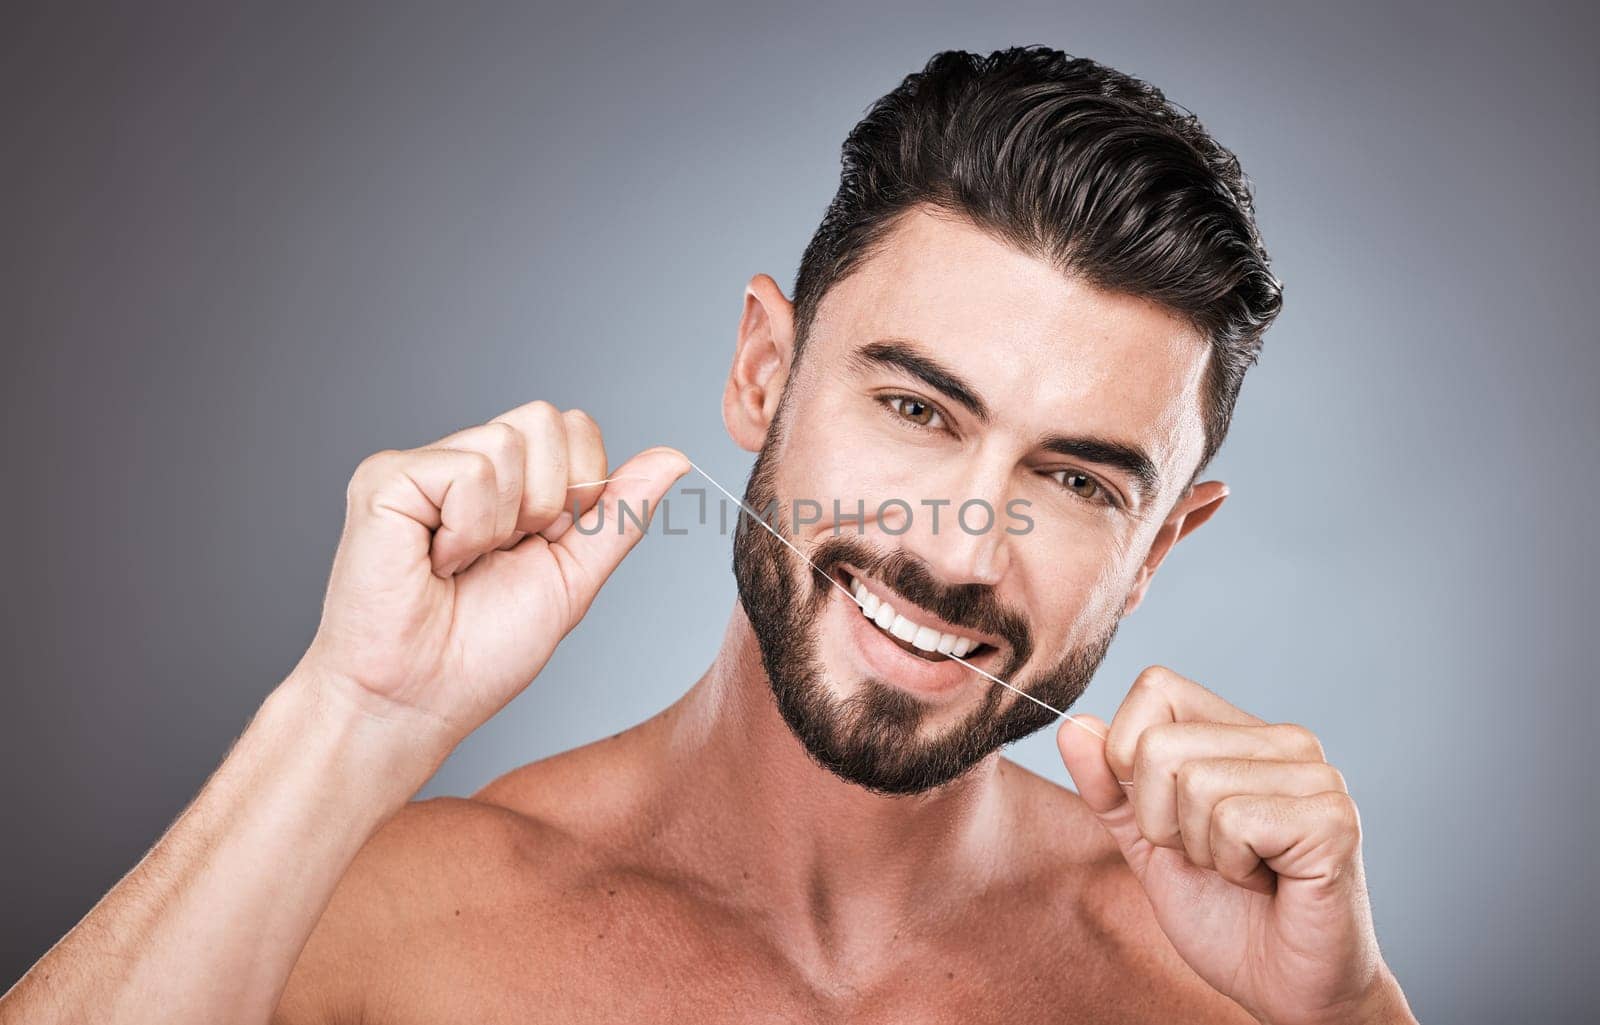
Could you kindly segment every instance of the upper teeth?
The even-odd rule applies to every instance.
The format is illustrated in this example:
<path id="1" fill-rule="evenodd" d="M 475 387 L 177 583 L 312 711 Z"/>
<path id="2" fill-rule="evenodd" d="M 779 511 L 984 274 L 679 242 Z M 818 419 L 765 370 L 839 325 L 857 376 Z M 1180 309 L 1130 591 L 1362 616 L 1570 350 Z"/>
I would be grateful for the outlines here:
<path id="1" fill-rule="evenodd" d="M 866 588 L 859 580 L 853 580 L 852 592 L 862 609 L 863 613 L 879 627 L 895 637 L 908 642 L 919 649 L 962 657 L 980 645 L 981 641 L 950 633 L 943 633 L 918 623 L 897 612 L 889 603 L 880 599 Z"/>

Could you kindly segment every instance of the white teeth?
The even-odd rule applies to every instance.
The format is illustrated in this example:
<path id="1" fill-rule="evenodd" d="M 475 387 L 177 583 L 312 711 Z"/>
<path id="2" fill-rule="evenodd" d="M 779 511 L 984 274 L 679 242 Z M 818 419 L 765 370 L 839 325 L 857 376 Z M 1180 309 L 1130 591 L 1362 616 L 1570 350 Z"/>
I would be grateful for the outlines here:
<path id="1" fill-rule="evenodd" d="M 868 590 L 862 582 L 851 578 L 851 592 L 861 607 L 863 614 L 879 627 L 898 639 L 908 642 L 920 650 L 962 657 L 978 647 L 980 642 L 953 634 L 943 633 L 916 623 L 904 616 L 897 614 L 893 607 Z"/>
<path id="2" fill-rule="evenodd" d="M 864 615 L 871 619 L 874 615 L 880 603 L 879 599 L 869 591 L 865 587 L 859 580 L 853 580 L 852 593 L 861 607 Z"/>

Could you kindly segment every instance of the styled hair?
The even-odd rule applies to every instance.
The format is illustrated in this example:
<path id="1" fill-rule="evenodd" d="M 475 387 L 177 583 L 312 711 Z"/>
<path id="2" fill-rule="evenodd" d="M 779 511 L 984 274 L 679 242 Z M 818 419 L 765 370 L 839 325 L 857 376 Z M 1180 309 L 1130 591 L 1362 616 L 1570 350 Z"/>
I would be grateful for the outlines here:
<path id="1" fill-rule="evenodd" d="M 1091 60 L 1041 46 L 1007 48 L 982 56 L 962 50 L 943 51 L 873 104 L 842 145 L 840 186 L 802 257 L 794 289 L 797 361 L 824 295 L 876 250 L 903 214 L 924 203 L 965 216 L 983 230 L 1104 290 L 1151 300 L 1185 319 L 1210 342 L 1211 351 L 1202 388 L 1204 443 L 1201 458 L 1184 490 L 1193 485 L 1223 443 L 1246 370 L 1257 361 L 1264 333 L 1281 309 L 1283 284 L 1273 275 L 1256 226 L 1251 186 L 1234 154 L 1213 140 L 1192 113 L 1166 99 L 1158 88 Z"/>

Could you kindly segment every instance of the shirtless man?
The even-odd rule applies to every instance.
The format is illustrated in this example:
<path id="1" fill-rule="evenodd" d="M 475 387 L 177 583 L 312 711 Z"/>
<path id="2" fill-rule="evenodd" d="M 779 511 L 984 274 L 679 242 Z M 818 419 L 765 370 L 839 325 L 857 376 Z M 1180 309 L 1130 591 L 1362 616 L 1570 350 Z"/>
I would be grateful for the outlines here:
<path id="1" fill-rule="evenodd" d="M 1093 63 L 1034 48 L 991 55 L 943 54 L 874 107 L 846 144 L 846 178 L 803 262 L 793 304 L 766 274 L 749 281 L 722 404 L 729 435 L 758 458 L 745 494 L 751 508 L 824 502 L 821 521 L 770 520 L 814 567 L 747 516 L 734 542 L 739 598 L 715 661 L 674 705 L 625 733 L 513 770 L 470 798 L 407 803 L 457 743 L 530 684 L 644 530 L 619 512 L 663 497 L 690 468 L 679 451 L 651 448 L 609 471 L 599 427 L 583 413 L 534 402 L 415 450 L 378 452 L 356 468 L 318 633 L 195 800 L 148 855 L 0 1003 L 3 1022 L 876 1022 L 1413 1022 L 1377 945 L 1363 876 L 1357 810 L 1310 730 L 1262 721 L 1173 670 L 1140 672 L 1109 724 L 1087 715 L 1061 721 L 1056 740 L 1077 795 L 1018 767 L 998 750 L 1057 717 L 967 665 L 1061 709 L 1077 700 L 1171 547 L 1218 511 L 1227 486 L 1197 479 L 1221 442 L 1242 376 L 1281 303 L 1236 163 L 1157 93 Z M 957 510 L 976 499 L 1003 515 L 986 531 L 957 525 Z M 842 531 L 828 500 L 868 511 Z"/>

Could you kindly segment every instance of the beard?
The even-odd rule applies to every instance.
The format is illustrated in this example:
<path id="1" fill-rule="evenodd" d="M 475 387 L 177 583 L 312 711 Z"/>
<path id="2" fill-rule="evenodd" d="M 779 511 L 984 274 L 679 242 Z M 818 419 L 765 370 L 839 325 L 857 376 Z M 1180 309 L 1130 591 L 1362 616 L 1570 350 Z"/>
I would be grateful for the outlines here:
<path id="1" fill-rule="evenodd" d="M 816 652 L 818 622 L 835 588 L 833 577 L 846 562 L 953 625 L 998 635 L 1008 641 L 1006 662 L 993 673 L 1056 709 L 1067 710 L 1082 695 L 1103 660 L 1120 621 L 1117 617 L 1100 634 L 1027 681 L 1015 681 L 1012 675 L 1026 663 L 1034 647 L 1026 618 L 1000 603 L 991 585 L 942 585 L 924 563 L 904 550 L 882 553 L 861 539 L 838 535 L 819 542 L 809 552 L 814 571 L 747 513 L 740 514 L 734 540 L 733 565 L 741 603 L 753 629 L 778 710 L 813 760 L 842 779 L 881 794 L 918 794 L 954 780 L 994 751 L 1055 721 L 1055 713 L 1016 694 L 987 680 L 985 696 L 971 713 L 936 736 L 923 736 L 922 724 L 930 709 L 910 693 L 869 676 L 850 697 L 835 698 Z M 744 503 L 764 519 L 776 508 L 771 450 L 781 432 L 775 422 L 747 482 Z M 766 521 L 782 534 L 784 516 L 779 514 Z"/>

